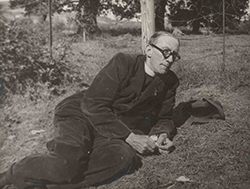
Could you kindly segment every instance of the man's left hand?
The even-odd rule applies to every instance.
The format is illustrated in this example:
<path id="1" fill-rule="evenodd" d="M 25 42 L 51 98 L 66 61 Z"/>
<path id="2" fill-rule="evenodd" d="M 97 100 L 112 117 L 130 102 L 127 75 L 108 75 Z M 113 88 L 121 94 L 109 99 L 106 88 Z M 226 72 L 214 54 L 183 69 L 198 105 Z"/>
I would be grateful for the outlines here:
<path id="1" fill-rule="evenodd" d="M 174 146 L 173 142 L 169 139 L 166 133 L 161 133 L 163 134 L 160 134 L 156 142 L 156 146 L 157 146 L 161 154 L 162 153 L 168 153 L 170 149 L 174 147 Z"/>

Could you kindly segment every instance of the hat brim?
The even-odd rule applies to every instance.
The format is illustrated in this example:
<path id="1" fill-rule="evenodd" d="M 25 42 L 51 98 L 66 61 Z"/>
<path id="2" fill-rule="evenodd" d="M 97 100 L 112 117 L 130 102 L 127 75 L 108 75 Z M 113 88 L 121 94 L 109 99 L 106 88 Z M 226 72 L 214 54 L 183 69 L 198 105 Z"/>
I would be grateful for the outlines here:
<path id="1" fill-rule="evenodd" d="M 221 117 L 221 119 L 225 120 L 225 116 L 224 111 L 222 106 L 218 101 L 214 101 L 210 99 L 206 98 L 203 98 L 204 101 L 206 101 L 216 108 L 218 110 Z"/>

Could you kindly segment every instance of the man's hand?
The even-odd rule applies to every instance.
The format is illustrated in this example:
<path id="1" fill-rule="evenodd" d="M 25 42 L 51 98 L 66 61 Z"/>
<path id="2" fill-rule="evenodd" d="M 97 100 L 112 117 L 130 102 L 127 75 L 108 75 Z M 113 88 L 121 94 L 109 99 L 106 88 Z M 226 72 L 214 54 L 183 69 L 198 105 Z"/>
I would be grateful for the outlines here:
<path id="1" fill-rule="evenodd" d="M 166 133 L 161 133 L 163 134 L 160 134 L 156 142 L 156 146 L 158 147 L 160 153 L 168 153 L 171 149 L 172 147 L 173 149 L 174 145 L 172 141 L 168 139 L 168 137 Z"/>
<path id="2" fill-rule="evenodd" d="M 136 151 L 143 155 L 149 154 L 154 152 L 156 147 L 156 145 L 152 139 L 150 139 L 150 137 L 146 135 L 137 135 L 133 133 L 132 133 L 126 138 L 126 142 L 132 146 Z"/>

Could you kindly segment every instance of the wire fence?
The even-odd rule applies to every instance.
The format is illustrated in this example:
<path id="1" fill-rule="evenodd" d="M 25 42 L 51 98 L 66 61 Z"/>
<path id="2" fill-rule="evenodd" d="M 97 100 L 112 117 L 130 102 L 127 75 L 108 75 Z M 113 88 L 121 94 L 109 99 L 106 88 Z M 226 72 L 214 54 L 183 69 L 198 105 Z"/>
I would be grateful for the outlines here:
<path id="1" fill-rule="evenodd" d="M 192 18 L 180 20 L 168 19 L 166 24 L 166 17 L 162 17 L 156 14 L 156 18 L 164 22 L 165 28 L 172 31 L 177 27 L 172 27 L 172 25 L 176 25 L 176 23 L 185 23 L 184 26 L 189 26 L 196 21 L 200 21 L 203 20 L 207 21 L 207 29 L 204 34 L 202 38 L 200 36 L 198 40 L 205 40 L 208 38 L 214 38 L 215 35 L 206 35 L 210 33 L 209 31 L 216 31 L 220 33 L 216 35 L 216 37 L 220 37 L 222 39 L 221 42 L 222 53 L 214 53 L 198 58 L 187 60 L 185 61 L 193 61 L 213 56 L 217 56 L 219 61 L 221 62 L 221 69 L 223 73 L 225 68 L 226 54 L 226 40 L 229 40 L 226 36 L 234 34 L 250 34 L 250 21 L 245 19 L 246 24 L 242 19 L 242 7 L 245 7 L 244 3 L 240 1 L 233 0 L 229 1 L 224 0 L 220 2 L 222 3 L 216 5 L 216 9 L 210 6 L 201 5 L 200 9 L 196 8 L 196 16 Z M 182 36 L 188 33 L 187 27 L 182 27 L 181 30 L 187 30 L 183 32 L 179 31 Z M 204 9 L 210 9 L 210 14 L 204 15 Z M 209 27 L 209 23 L 213 23 L 213 28 Z M 241 19 L 241 23 L 238 22 L 239 19 Z M 167 23 L 170 26 L 166 28 Z M 231 19 L 238 17 L 238 19 Z M 249 20 L 250 16 L 247 15 Z M 188 40 L 186 37 L 184 40 Z M 191 40 L 195 40 L 193 37 Z M 222 54 L 222 58 L 220 58 L 221 54 Z M 204 1 L 199 1 L 202 2 Z"/>
<path id="2" fill-rule="evenodd" d="M 241 1 L 232 0 L 230 1 L 223 0 L 220 4 L 216 4 L 214 7 L 202 4 L 200 8 L 196 7 L 192 7 L 196 10 L 196 16 L 192 18 L 180 20 L 176 19 L 169 19 L 167 22 L 167 18 L 160 16 L 156 13 L 156 18 L 164 22 L 165 28 L 173 32 L 176 27 L 174 25 L 184 23 L 185 27 L 179 27 L 180 34 L 183 40 L 206 40 L 210 38 L 218 37 L 222 39 L 221 42 L 222 53 L 220 52 L 211 52 L 211 54 L 208 54 L 201 57 L 190 59 L 184 61 L 195 61 L 209 57 L 218 57 L 218 61 L 221 62 L 222 71 L 224 70 L 226 57 L 226 48 L 225 50 L 226 42 L 226 36 L 234 34 L 240 29 L 236 26 L 245 27 L 245 32 L 250 33 L 249 28 L 250 30 L 250 21 L 248 21 L 248 25 L 244 26 L 243 21 L 240 26 L 240 23 L 233 22 L 229 18 L 236 17 L 240 18 L 242 15 L 240 11 L 243 5 Z M 224 33 L 215 35 L 211 31 L 211 27 L 204 27 L 204 25 L 202 29 L 204 31 L 202 36 L 196 37 L 198 38 L 192 37 L 192 39 L 182 37 L 187 35 L 190 31 L 190 25 L 196 21 L 200 21 L 202 20 L 208 23 L 212 23 L 222 30 L 218 31 Z M 132 29 L 138 33 L 142 32 L 141 31 L 141 27 L 135 27 Z M 210 14 L 204 15 L 204 9 L 211 10 Z M 119 35 L 120 32 L 118 27 L 117 31 L 113 31 L 114 35 Z M 233 25 L 234 23 L 235 27 L 229 30 L 228 27 L 229 24 Z M 140 20 L 138 20 L 138 25 L 140 25 Z M 170 27 L 166 28 L 166 25 L 170 25 Z M 118 21 L 114 24 L 117 26 Z M 124 30 L 122 27 L 119 29 Z M 221 54 L 223 55 L 221 59 Z M 215 30 L 215 28 L 212 29 Z M 204 1 L 199 1 L 202 2 Z M 232 12 L 233 9 L 233 14 Z M 123 23 L 124 25 L 124 20 Z"/>

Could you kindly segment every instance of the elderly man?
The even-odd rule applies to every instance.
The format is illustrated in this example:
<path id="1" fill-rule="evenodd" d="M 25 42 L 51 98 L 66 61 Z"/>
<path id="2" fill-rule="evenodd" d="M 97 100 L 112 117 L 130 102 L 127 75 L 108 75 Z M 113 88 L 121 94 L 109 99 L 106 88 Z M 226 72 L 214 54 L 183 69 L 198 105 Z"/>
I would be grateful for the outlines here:
<path id="1" fill-rule="evenodd" d="M 157 32 L 150 39 L 145 51 L 145 55 L 131 55 L 120 53 L 114 56 L 110 61 L 98 74 L 87 91 L 73 95 L 65 99 L 56 106 L 55 111 L 54 124 L 58 132 L 56 136 L 47 143 L 48 154 L 31 155 L 12 165 L 8 171 L 1 174 L 0 188 L 8 184 L 13 184 L 19 188 L 44 188 L 51 184 L 57 185 L 61 187 L 72 188 L 79 186 L 85 186 L 96 185 L 111 181 L 125 174 L 133 172 L 138 166 L 140 162 L 139 154 L 144 155 L 148 155 L 162 151 L 166 151 L 173 146 L 171 138 L 177 129 L 172 118 L 176 89 L 179 85 L 179 81 L 175 74 L 170 70 L 172 64 L 180 58 L 178 53 L 179 49 L 179 40 L 165 32 Z"/>

